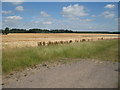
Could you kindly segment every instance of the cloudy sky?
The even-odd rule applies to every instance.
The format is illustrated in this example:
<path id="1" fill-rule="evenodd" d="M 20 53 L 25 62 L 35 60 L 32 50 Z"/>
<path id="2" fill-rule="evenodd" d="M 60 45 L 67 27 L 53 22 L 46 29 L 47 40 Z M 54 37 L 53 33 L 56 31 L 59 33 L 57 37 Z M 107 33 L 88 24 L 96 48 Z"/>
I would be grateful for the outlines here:
<path id="1" fill-rule="evenodd" d="M 118 23 L 117 18 L 118 9 L 117 11 L 118 5 L 117 7 L 117 2 L 95 2 L 57 2 L 23 2 L 25 3 L 20 2 L 16 3 L 12 2 L 11 3 L 3 2 L 2 7 L 2 16 L 3 22 L 2 20 L 3 28 L 7 27 L 14 28 L 25 28 L 27 29 L 32 28 L 51 29 L 67 29 L 81 31 L 117 31 Z"/>

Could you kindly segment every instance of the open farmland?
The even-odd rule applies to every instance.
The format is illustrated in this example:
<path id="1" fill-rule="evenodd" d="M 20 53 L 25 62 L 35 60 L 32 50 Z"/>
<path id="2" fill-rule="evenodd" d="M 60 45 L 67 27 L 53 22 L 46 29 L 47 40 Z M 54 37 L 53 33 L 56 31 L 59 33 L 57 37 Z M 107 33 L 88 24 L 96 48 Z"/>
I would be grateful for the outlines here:
<path id="1" fill-rule="evenodd" d="M 117 88 L 118 86 L 118 62 L 117 64 L 118 58 L 118 41 L 116 40 L 104 40 L 100 41 L 90 42 L 75 43 L 60 45 L 53 45 L 46 47 L 38 47 L 28 48 L 28 47 L 12 49 L 13 48 L 3 49 L 3 87 L 8 88 L 36 88 L 69 88 L 75 88 L 73 87 L 82 88 L 111 88 Z M 6 74 L 10 74 L 8 76 L 4 75 Z"/>
<path id="2" fill-rule="evenodd" d="M 5 48 L 14 48 L 19 47 L 17 48 L 26 47 L 34 47 L 38 46 L 38 42 L 46 42 L 44 43 L 53 42 L 68 41 L 68 43 L 71 39 L 72 42 L 79 42 L 83 39 L 85 39 L 87 41 L 94 41 L 98 40 L 102 38 L 103 39 L 109 39 L 118 38 L 118 35 L 116 34 L 81 34 L 71 33 L 73 34 L 69 33 L 46 33 L 48 34 L 44 33 L 20 33 L 22 34 L 18 33 L 13 34 L 3 35 L 2 36 L 2 47 Z"/>
<path id="3" fill-rule="evenodd" d="M 23 33 L 25 34 L 14 34 L 2 35 L 3 40 L 2 42 L 3 46 L 2 55 L 3 60 L 2 64 L 3 78 L 3 87 L 9 87 L 7 88 L 16 87 L 24 87 L 28 88 L 28 86 L 41 88 L 42 87 L 60 87 L 72 87 L 70 88 L 77 87 L 113 87 L 118 87 L 118 83 L 117 79 L 118 71 L 118 39 L 117 41 L 118 35 L 116 34 L 79 34 L 71 33 L 73 34 L 65 33 L 54 34 L 52 33 L 46 34 L 40 33 L 42 34 Z M 44 46 L 43 42 L 47 43 L 48 44 Z M 48 42 L 52 43 L 49 47 Z M 42 41 L 42 45 L 38 44 Z M 104 79 L 106 82 L 102 83 Z M 107 78 L 105 77 L 107 74 Z M 75 81 L 77 80 L 78 82 Z M 90 83 L 93 82 L 95 83 Z M 111 83 L 106 83 L 109 82 Z"/>
<path id="4" fill-rule="evenodd" d="M 7 88 L 15 87 L 19 88 L 23 87 L 28 88 L 28 86 L 41 88 L 42 87 L 52 87 L 56 88 L 65 87 L 72 87 L 70 88 L 77 87 L 97 87 L 113 87 L 118 87 L 118 54 L 118 35 L 116 34 L 66 34 L 61 34 L 63 33 L 55 34 L 51 34 L 53 33 L 47 34 L 28 34 L 24 33 L 26 34 L 14 34 L 2 35 L 3 53 L 2 57 L 3 57 L 2 67 L 3 75 L 3 87 L 9 87 Z M 47 43 L 47 46 L 43 46 L 43 42 Z M 48 42 L 54 43 L 49 46 Z M 42 42 L 42 45 L 40 45 L 40 42 Z M 103 83 L 104 79 L 106 82 Z M 95 83 L 90 83 L 93 82 Z"/>

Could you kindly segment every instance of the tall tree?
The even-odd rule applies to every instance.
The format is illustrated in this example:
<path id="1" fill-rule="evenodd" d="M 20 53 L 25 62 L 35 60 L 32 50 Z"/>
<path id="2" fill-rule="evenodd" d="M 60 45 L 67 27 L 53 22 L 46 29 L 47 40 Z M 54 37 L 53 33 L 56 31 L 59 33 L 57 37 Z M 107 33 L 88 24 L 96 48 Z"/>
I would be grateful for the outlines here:
<path id="1" fill-rule="evenodd" d="M 6 26 L 4 34 L 5 32 L 6 36 L 9 32 L 9 28 L 7 27 Z"/>

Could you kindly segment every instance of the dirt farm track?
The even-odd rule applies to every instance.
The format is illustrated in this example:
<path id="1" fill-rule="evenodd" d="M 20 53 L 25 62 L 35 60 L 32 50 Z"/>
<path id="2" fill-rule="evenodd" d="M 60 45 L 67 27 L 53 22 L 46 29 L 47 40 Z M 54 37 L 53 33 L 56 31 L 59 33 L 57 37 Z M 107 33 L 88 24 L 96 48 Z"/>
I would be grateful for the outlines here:
<path id="1" fill-rule="evenodd" d="M 17 48 L 26 47 L 34 47 L 38 46 L 38 42 L 46 42 L 44 43 L 53 42 L 61 42 L 59 41 L 65 42 L 65 41 L 69 43 L 70 39 L 73 42 L 79 42 L 83 40 L 84 38 L 86 42 L 87 41 L 93 41 L 98 40 L 111 39 L 118 38 L 118 34 L 85 34 L 69 33 L 14 33 L 16 34 L 1 35 L 2 39 L 2 47 L 5 48 L 14 48 L 19 47 Z"/>

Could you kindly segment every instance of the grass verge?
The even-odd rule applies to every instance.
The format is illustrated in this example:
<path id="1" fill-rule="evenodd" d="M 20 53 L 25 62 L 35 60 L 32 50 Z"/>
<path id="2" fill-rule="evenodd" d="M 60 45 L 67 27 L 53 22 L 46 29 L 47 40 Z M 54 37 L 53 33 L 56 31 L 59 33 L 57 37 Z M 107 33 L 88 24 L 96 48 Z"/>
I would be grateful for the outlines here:
<path id="1" fill-rule="evenodd" d="M 59 60 L 65 58 L 71 59 L 72 58 L 89 59 L 106 60 L 113 61 L 117 61 L 118 59 L 118 40 L 106 40 L 102 41 L 86 42 L 80 43 L 76 43 L 61 45 L 56 45 L 50 46 L 44 47 L 46 46 L 30 48 L 25 48 L 7 49 L 3 49 L 3 74 L 6 74 L 11 72 L 15 70 L 19 70 L 30 66 L 32 65 L 39 64 L 43 62 L 48 61 Z"/>

